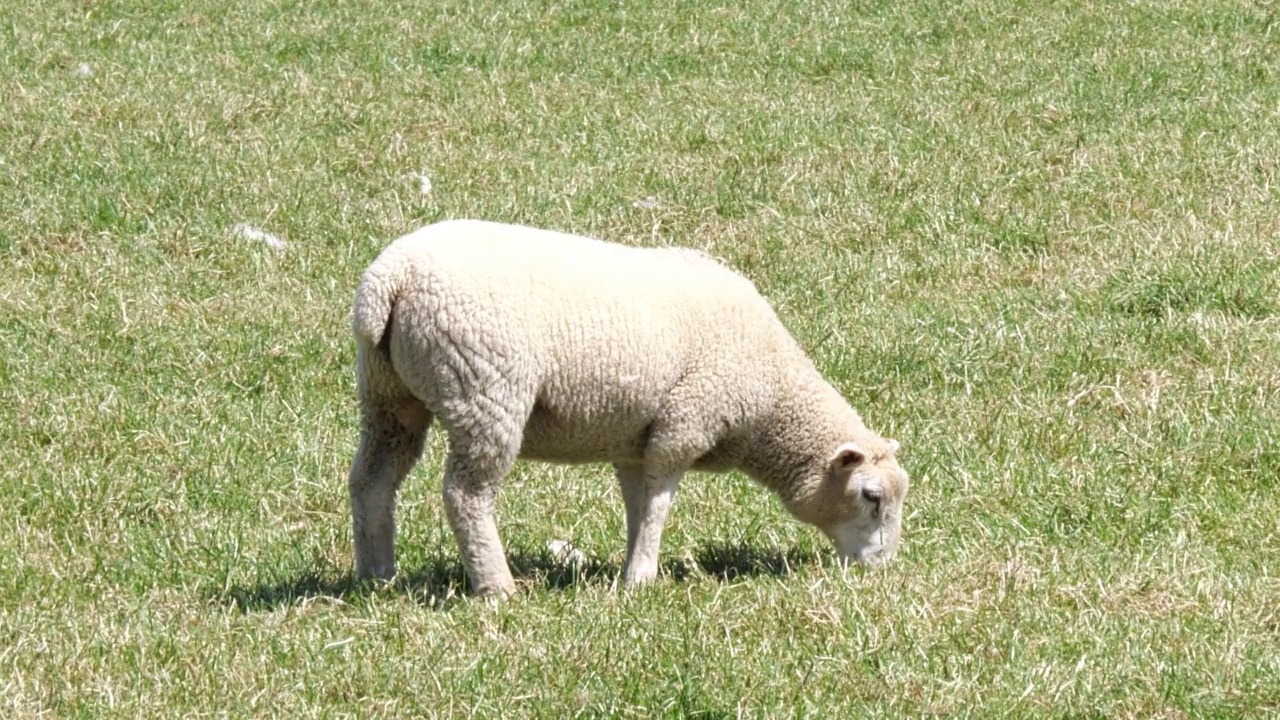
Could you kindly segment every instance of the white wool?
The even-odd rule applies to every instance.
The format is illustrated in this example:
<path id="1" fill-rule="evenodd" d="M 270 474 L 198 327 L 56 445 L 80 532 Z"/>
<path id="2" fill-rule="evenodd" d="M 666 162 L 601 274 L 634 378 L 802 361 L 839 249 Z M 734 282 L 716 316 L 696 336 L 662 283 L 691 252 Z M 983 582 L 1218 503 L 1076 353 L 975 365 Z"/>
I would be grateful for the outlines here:
<path id="1" fill-rule="evenodd" d="M 419 194 L 425 196 L 431 194 L 433 187 L 432 181 L 427 174 L 418 172 L 410 172 L 405 177 L 409 180 L 416 182 L 418 186 Z"/>
<path id="2" fill-rule="evenodd" d="M 680 478 L 687 470 L 741 470 L 775 492 L 795 517 L 818 527 L 836 543 L 842 558 L 887 560 L 895 551 L 907 477 L 895 461 L 896 442 L 875 435 L 815 368 L 750 281 L 704 253 L 686 248 L 636 248 L 547 230 L 462 219 L 430 225 L 393 242 L 366 271 L 357 290 L 354 311 L 364 436 L 350 476 L 358 574 L 386 576 L 394 570 L 394 489 L 416 460 L 428 425 L 436 418 L 450 437 L 444 492 L 446 507 L 469 574 L 479 591 L 506 594 L 514 590 L 491 512 L 497 485 L 518 457 L 560 463 L 612 462 L 617 469 L 628 511 L 628 583 L 645 582 L 657 574 L 658 539 Z"/>
<path id="3" fill-rule="evenodd" d="M 561 540 L 549 540 L 546 544 L 547 548 L 554 560 L 562 565 L 569 566 L 579 566 L 587 563 L 587 556 L 579 549 L 573 546 L 569 541 Z"/>
<path id="4" fill-rule="evenodd" d="M 239 236 L 244 239 L 263 243 L 274 250 L 283 250 L 287 247 L 287 243 L 275 235 L 253 226 L 246 223 L 237 223 L 231 229 L 231 233 Z"/>

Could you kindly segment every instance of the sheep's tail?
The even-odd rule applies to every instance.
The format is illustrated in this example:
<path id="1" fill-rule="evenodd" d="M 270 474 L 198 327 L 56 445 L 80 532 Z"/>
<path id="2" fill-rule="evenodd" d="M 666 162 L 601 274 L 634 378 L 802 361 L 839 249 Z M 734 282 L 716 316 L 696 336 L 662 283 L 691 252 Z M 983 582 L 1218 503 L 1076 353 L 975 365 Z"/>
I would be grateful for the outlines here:
<path id="1" fill-rule="evenodd" d="M 390 325 L 392 312 L 404 284 L 407 274 L 406 259 L 397 253 L 384 252 L 369 267 L 363 275 L 356 291 L 353 316 L 353 330 L 357 339 L 376 347 L 385 340 Z"/>

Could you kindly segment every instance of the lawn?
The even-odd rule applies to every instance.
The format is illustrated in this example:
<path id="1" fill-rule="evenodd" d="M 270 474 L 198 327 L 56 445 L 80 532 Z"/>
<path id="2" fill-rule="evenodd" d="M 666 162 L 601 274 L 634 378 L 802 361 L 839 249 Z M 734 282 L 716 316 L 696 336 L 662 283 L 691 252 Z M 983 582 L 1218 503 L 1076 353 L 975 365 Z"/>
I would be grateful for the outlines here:
<path id="1" fill-rule="evenodd" d="M 1032 2 L 445 0 L 441 2 L 0 0 L 0 498 L 0 715 L 7 717 L 518 717 L 1280 717 L 1280 11 L 1274 3 L 1219 0 Z M 357 442 L 351 303 L 360 272 L 393 237 L 453 216 L 526 223 L 641 245 L 691 245 L 721 257 L 754 281 L 824 372 L 876 430 L 901 440 L 911 480 L 901 553 L 889 568 L 841 570 L 827 542 L 740 474 L 688 476 L 665 535 L 662 581 L 635 594 L 616 588 L 625 541 L 622 501 L 608 468 L 520 464 L 503 488 L 499 522 L 522 591 L 503 604 L 469 598 L 439 498 L 443 437 L 436 434 L 401 494 L 400 578 L 376 591 L 353 584 L 346 472 Z M 566 567 L 546 550 L 549 540 L 571 540 L 588 562 Z"/>

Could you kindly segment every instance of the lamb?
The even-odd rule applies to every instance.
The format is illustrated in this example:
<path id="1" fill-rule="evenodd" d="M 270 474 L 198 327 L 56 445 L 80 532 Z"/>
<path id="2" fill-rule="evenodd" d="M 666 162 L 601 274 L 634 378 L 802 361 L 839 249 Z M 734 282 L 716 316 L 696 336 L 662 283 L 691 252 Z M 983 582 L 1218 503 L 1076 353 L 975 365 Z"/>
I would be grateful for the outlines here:
<path id="1" fill-rule="evenodd" d="M 553 231 L 474 220 L 453 220 L 425 226 L 390 243 L 361 276 L 353 312 L 362 435 L 349 475 L 356 577 L 388 579 L 395 575 L 395 505 L 398 488 L 423 451 L 427 430 L 437 419 L 449 438 L 442 490 L 444 506 L 473 594 L 506 596 L 516 592 L 494 516 L 498 487 L 517 459 L 569 464 L 611 462 L 614 468 L 626 509 L 627 549 L 623 575 L 627 588 L 656 579 L 661 535 L 679 483 L 687 471 L 724 472 L 737 469 L 775 493 L 793 517 L 820 529 L 834 544 L 841 562 L 887 563 L 897 550 L 908 476 L 895 459 L 900 445 L 869 430 L 849 403 L 824 379 L 750 281 L 698 250 L 632 247 Z"/>

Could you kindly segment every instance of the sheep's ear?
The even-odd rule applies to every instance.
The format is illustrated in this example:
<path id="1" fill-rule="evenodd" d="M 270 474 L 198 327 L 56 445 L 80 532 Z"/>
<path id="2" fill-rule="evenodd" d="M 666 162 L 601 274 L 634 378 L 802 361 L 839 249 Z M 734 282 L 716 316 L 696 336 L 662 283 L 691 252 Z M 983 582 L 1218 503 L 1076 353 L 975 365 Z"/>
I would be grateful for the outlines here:
<path id="1" fill-rule="evenodd" d="M 890 438 L 887 442 L 889 443 L 891 454 L 896 454 L 900 451 L 901 447 L 899 442 L 895 439 Z"/>
<path id="2" fill-rule="evenodd" d="M 841 445 L 834 454 L 831 460 L 831 465 L 834 470 L 847 470 L 865 461 L 866 455 L 856 444 L 849 442 Z"/>

